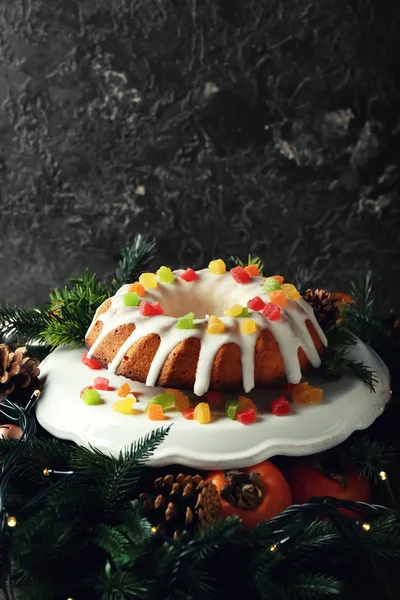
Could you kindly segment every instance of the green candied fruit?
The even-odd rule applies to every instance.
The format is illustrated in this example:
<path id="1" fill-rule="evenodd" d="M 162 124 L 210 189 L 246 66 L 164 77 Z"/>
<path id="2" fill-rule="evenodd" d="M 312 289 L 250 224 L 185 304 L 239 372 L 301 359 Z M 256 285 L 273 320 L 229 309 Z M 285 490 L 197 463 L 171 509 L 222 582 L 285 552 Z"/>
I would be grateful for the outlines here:
<path id="1" fill-rule="evenodd" d="M 226 416 L 232 420 L 236 420 L 236 415 L 239 410 L 239 402 L 236 400 L 228 400 L 225 404 L 225 412 Z"/>
<path id="2" fill-rule="evenodd" d="M 249 311 L 248 307 L 243 307 L 243 308 L 242 312 L 238 315 L 240 318 L 244 317 L 248 317 L 249 313 Z"/>
<path id="3" fill-rule="evenodd" d="M 161 266 L 159 270 L 158 269 L 158 274 L 160 282 L 164 283 L 171 284 L 173 283 L 175 278 L 173 273 L 172 273 L 171 269 L 165 266 Z"/>
<path id="4" fill-rule="evenodd" d="M 98 391 L 95 389 L 86 388 L 83 393 L 82 396 L 82 400 L 88 405 L 98 405 L 103 404 L 103 401 Z"/>
<path id="5" fill-rule="evenodd" d="M 177 329 L 193 329 L 195 326 L 193 322 L 194 316 L 194 314 L 195 313 L 191 312 L 178 319 L 176 326 Z"/>
<path id="6" fill-rule="evenodd" d="M 175 396 L 172 394 L 166 393 L 162 393 L 157 395 L 150 400 L 148 404 L 157 404 L 161 405 L 164 410 L 172 409 L 175 405 Z"/>
<path id="7" fill-rule="evenodd" d="M 279 290 L 281 287 L 280 283 L 273 277 L 268 277 L 264 282 L 264 291 L 268 292 L 275 291 Z"/>
<path id="8" fill-rule="evenodd" d="M 140 302 L 137 292 L 129 292 L 125 294 L 124 295 L 124 306 L 139 306 Z"/>

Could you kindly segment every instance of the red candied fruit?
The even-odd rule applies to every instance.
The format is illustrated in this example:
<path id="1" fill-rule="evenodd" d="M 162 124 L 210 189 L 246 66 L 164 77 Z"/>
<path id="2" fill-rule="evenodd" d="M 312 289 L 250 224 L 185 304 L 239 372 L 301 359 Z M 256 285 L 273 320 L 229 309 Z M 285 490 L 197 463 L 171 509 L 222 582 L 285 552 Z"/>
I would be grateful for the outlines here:
<path id="1" fill-rule="evenodd" d="M 156 302 L 152 304 L 146 301 L 142 301 L 140 305 L 140 314 L 143 316 L 152 316 L 159 315 L 163 314 L 163 311 L 159 302 Z"/>
<path id="2" fill-rule="evenodd" d="M 224 400 L 222 394 L 218 392 L 214 391 L 210 391 L 205 394 L 206 399 L 211 408 L 217 409 L 218 408 L 222 408 L 224 405 Z"/>
<path id="3" fill-rule="evenodd" d="M 189 268 L 187 268 L 180 276 L 183 280 L 187 282 L 191 282 L 194 281 L 198 279 L 198 275 L 193 269 Z"/>
<path id="4" fill-rule="evenodd" d="M 94 380 L 93 385 L 94 389 L 101 390 L 108 390 L 109 388 L 109 379 L 101 377 L 96 377 Z"/>
<path id="5" fill-rule="evenodd" d="M 254 409 L 250 407 L 250 409 L 236 413 L 236 420 L 245 425 L 248 425 L 254 423 L 256 419 L 256 413 Z"/>
<path id="6" fill-rule="evenodd" d="M 82 397 L 82 396 L 86 389 L 93 389 L 93 386 L 90 385 L 85 387 L 81 390 L 80 395 L 81 399 Z"/>
<path id="7" fill-rule="evenodd" d="M 258 296 L 256 296 L 248 301 L 247 303 L 247 307 L 255 311 L 261 311 L 265 306 L 265 302 Z"/>
<path id="8" fill-rule="evenodd" d="M 271 405 L 272 413 L 277 416 L 284 416 L 290 414 L 291 410 L 290 405 L 287 399 L 282 396 L 279 397 L 273 400 Z"/>
<path id="9" fill-rule="evenodd" d="M 81 362 L 90 368 L 94 370 L 99 370 L 103 367 L 101 365 L 96 359 L 87 357 L 88 352 L 85 352 L 83 356 L 82 357 Z"/>
<path id="10" fill-rule="evenodd" d="M 281 310 L 279 306 L 275 304 L 271 303 L 266 303 L 266 304 L 262 311 L 262 315 L 266 318 L 272 321 L 279 319 L 281 315 Z"/>
<path id="11" fill-rule="evenodd" d="M 189 408 L 181 413 L 184 418 L 188 420 L 193 420 L 194 418 L 194 408 Z"/>
<path id="12" fill-rule="evenodd" d="M 250 282 L 251 281 L 251 277 L 249 273 L 242 267 L 241 266 L 237 266 L 230 270 L 230 273 L 235 281 L 240 284 L 245 284 Z"/>

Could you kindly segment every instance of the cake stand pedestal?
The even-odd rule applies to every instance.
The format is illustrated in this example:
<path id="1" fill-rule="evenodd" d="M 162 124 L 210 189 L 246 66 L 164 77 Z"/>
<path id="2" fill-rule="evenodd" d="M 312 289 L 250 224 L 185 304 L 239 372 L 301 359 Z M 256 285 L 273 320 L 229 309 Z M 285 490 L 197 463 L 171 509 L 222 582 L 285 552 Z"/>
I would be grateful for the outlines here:
<path id="1" fill-rule="evenodd" d="M 73 441 L 82 446 L 91 446 L 111 455 L 116 455 L 127 446 L 159 427 L 171 425 L 169 435 L 148 461 L 148 465 L 155 467 L 179 464 L 201 469 L 223 469 L 250 466 L 276 455 L 300 456 L 318 453 L 340 444 L 356 430 L 367 429 L 383 411 L 390 398 L 390 379 L 385 365 L 371 349 L 360 341 L 350 351 L 351 358 L 361 361 L 375 371 L 379 380 L 375 392 L 370 392 L 367 386 L 350 372 L 336 382 L 325 382 L 317 371 L 307 374 L 307 382 L 324 389 L 323 403 L 316 405 L 292 405 L 292 414 L 279 418 L 270 412 L 270 403 L 279 393 L 260 389 L 247 394 L 258 404 L 260 413 L 254 425 L 244 426 L 221 415 L 214 415 L 211 423 L 206 425 L 186 420 L 176 411 L 167 412 L 168 419 L 164 421 L 150 421 L 144 411 L 148 401 L 156 394 L 163 392 L 163 388 L 152 388 L 109 373 L 105 370 L 93 371 L 80 362 L 85 349 L 58 348 L 40 364 L 44 388 L 37 406 L 37 417 L 40 424 L 54 436 Z M 114 391 L 100 392 L 105 403 L 98 406 L 87 406 L 80 398 L 81 389 L 91 384 L 96 376 L 107 376 Z M 112 404 L 118 399 L 116 391 L 125 382 L 129 383 L 134 393 L 139 393 L 134 415 L 123 415 L 112 411 Z M 236 397 L 233 393 L 226 397 Z"/>

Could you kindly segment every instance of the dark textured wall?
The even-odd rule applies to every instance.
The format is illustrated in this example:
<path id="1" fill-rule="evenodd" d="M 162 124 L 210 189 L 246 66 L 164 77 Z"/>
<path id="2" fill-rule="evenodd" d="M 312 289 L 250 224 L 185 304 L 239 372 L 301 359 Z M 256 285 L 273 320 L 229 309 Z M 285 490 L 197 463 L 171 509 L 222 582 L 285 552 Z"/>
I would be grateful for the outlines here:
<path id="1" fill-rule="evenodd" d="M 136 232 L 148 233 L 158 239 L 160 264 L 202 266 L 214 256 L 261 254 L 270 270 L 293 274 L 301 267 L 315 268 L 322 284 L 345 287 L 361 263 L 383 272 L 388 301 L 399 301 L 399 215 L 400 97 L 399 2 L 365 0 L 251 0 L 247 2 L 232 0 L 51 0 L 0 0 L 0 195 L 0 300 L 32 305 L 46 299 L 49 286 L 60 285 L 88 265 L 104 276 L 112 273 L 120 247 L 129 243 Z"/>

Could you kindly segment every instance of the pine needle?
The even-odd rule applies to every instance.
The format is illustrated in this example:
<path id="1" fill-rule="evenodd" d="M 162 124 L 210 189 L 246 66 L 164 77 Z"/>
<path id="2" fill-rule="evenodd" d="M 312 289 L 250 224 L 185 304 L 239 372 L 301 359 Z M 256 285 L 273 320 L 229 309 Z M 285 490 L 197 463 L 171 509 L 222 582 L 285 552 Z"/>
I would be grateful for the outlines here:
<path id="1" fill-rule="evenodd" d="M 47 313 L 37 308 L 21 308 L 5 305 L 0 306 L 0 331 L 7 342 L 12 343 L 25 345 L 30 343 L 33 344 L 40 342 L 45 341 L 45 337 L 43 333 L 47 326 L 49 321 L 49 317 Z"/>
<path id="2" fill-rule="evenodd" d="M 396 459 L 396 453 L 393 447 L 375 439 L 371 439 L 368 435 L 364 435 L 352 444 L 349 451 L 349 459 L 350 463 L 360 469 L 360 476 L 365 477 L 379 483 L 379 473 L 386 467 L 394 464 Z"/>
<path id="3" fill-rule="evenodd" d="M 123 285 L 134 281 L 154 257 L 154 252 L 156 245 L 154 240 L 148 240 L 140 234 L 137 234 L 132 245 L 126 248 L 121 251 L 121 258 L 116 269 L 115 278 L 112 283 L 114 291 L 118 289 Z"/>
<path id="4" fill-rule="evenodd" d="M 343 375 L 345 369 L 349 369 L 368 386 L 371 392 L 374 392 L 378 381 L 376 373 L 362 362 L 359 362 L 349 358 L 349 348 L 340 346 L 328 346 L 322 360 L 321 369 L 327 378 L 338 379 Z"/>
<path id="5" fill-rule="evenodd" d="M 251 254 L 248 254 L 247 260 L 243 261 L 237 256 L 230 255 L 226 261 L 227 270 L 231 270 L 233 268 L 237 266 L 241 266 L 243 267 L 251 265 L 256 265 L 258 268 L 261 276 L 263 276 L 265 265 L 263 260 L 258 256 L 251 257 Z"/>

